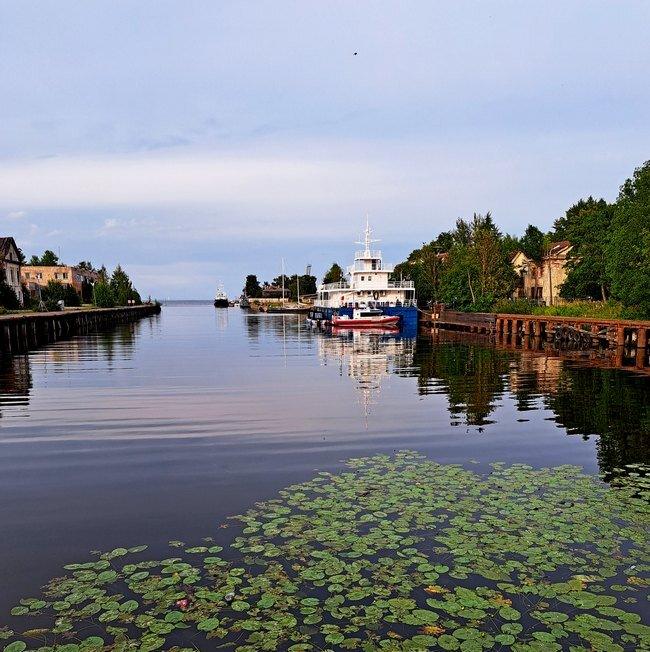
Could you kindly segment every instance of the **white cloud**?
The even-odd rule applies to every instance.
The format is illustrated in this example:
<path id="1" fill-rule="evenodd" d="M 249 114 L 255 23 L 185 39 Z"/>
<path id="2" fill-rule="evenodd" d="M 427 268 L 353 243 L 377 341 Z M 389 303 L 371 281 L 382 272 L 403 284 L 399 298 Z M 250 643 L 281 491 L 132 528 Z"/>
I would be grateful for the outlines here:
<path id="1" fill-rule="evenodd" d="M 23 219 L 26 215 L 27 213 L 24 211 L 13 211 L 6 214 L 6 218 L 13 221 L 19 220 Z"/>

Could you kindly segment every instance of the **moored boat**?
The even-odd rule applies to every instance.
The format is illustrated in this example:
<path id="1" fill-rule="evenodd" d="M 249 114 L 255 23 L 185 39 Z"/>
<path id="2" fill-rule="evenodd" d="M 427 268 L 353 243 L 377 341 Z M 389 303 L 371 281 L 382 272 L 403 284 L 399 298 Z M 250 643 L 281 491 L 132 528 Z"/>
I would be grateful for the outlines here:
<path id="1" fill-rule="evenodd" d="M 400 315 L 393 316 L 385 315 L 380 309 L 374 308 L 354 308 L 351 317 L 347 315 L 336 315 L 332 317 L 332 326 L 340 328 L 364 328 L 393 327 L 397 326 L 400 320 Z"/>
<path id="2" fill-rule="evenodd" d="M 317 296 L 310 314 L 310 320 L 320 326 L 335 325 L 334 319 L 343 319 L 346 315 L 349 320 L 353 320 L 353 311 L 357 309 L 361 310 L 378 309 L 386 317 L 398 317 L 397 322 L 403 331 L 416 335 L 418 314 L 414 281 L 394 278 L 394 269 L 392 265 L 384 263 L 381 251 L 372 249 L 371 229 L 366 219 L 365 238 L 359 243 L 365 247 L 361 250 L 356 251 L 353 264 L 348 267 L 346 277 L 335 283 L 321 284 L 318 289 Z"/>

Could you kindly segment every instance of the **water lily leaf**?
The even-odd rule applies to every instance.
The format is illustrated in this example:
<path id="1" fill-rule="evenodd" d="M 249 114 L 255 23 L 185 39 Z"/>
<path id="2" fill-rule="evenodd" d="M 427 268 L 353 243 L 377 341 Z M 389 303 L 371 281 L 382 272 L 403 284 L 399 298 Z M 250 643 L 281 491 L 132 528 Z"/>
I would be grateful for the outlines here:
<path id="1" fill-rule="evenodd" d="M 26 649 L 27 645 L 22 641 L 16 641 L 4 647 L 4 652 L 22 652 Z"/>
<path id="2" fill-rule="evenodd" d="M 219 619 L 215 618 L 210 618 L 202 620 L 198 623 L 197 628 L 198 630 L 207 632 L 212 631 L 218 628 L 220 623 Z"/>

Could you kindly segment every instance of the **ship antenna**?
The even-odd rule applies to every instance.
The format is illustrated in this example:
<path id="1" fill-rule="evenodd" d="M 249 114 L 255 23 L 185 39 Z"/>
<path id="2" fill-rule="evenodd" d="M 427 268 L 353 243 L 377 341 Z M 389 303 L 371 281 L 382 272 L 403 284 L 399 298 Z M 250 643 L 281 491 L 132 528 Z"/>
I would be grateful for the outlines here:
<path id="1" fill-rule="evenodd" d="M 372 242 L 379 242 L 380 240 L 375 239 L 371 239 L 372 228 L 369 225 L 369 218 L 367 213 L 366 216 L 366 220 L 365 237 L 363 242 L 359 241 L 356 244 L 364 245 L 365 249 L 364 256 L 369 257 L 370 255 L 370 250 Z"/>

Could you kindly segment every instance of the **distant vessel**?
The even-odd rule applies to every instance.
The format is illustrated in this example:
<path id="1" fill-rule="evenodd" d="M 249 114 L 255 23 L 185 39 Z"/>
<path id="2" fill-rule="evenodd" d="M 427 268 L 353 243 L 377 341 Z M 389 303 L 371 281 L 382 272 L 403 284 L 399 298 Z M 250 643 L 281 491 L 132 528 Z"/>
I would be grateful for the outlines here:
<path id="1" fill-rule="evenodd" d="M 250 302 L 246 294 L 245 293 L 241 295 L 239 302 L 239 307 L 243 309 L 246 309 L 250 308 Z"/>
<path id="2" fill-rule="evenodd" d="M 229 301 L 226 292 L 221 284 L 217 289 L 214 301 L 214 307 L 229 307 Z"/>
<path id="3" fill-rule="evenodd" d="M 371 230 L 367 219 L 364 241 L 356 243 L 364 245 L 364 249 L 355 252 L 354 262 L 347 270 L 348 280 L 342 279 L 337 283 L 320 284 L 310 317 L 319 324 L 334 323 L 334 318 L 353 320 L 353 310 L 379 309 L 384 316 L 400 318 L 400 326 L 409 330 L 417 329 L 418 311 L 416 301 L 414 281 L 391 278 L 394 269 L 392 265 L 383 263 L 381 250 L 372 250 Z"/>

